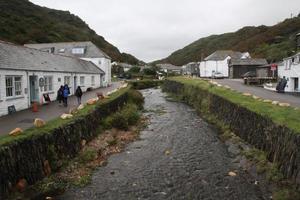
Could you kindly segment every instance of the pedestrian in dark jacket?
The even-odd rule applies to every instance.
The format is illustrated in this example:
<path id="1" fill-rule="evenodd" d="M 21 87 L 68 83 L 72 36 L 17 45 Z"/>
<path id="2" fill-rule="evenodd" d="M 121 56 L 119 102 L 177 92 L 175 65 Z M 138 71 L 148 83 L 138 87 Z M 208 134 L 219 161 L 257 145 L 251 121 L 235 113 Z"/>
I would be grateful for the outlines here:
<path id="1" fill-rule="evenodd" d="M 76 90 L 75 95 L 77 98 L 78 105 L 82 104 L 81 103 L 81 98 L 83 94 L 83 93 L 80 86 L 78 86 Z"/>
<path id="2" fill-rule="evenodd" d="M 57 100 L 59 101 L 60 105 L 63 100 L 63 94 L 64 86 L 61 85 L 61 86 L 57 92 Z"/>
<path id="3" fill-rule="evenodd" d="M 67 84 L 65 84 L 63 91 L 64 106 L 67 107 L 68 105 L 68 97 L 70 93 L 70 90 Z"/>

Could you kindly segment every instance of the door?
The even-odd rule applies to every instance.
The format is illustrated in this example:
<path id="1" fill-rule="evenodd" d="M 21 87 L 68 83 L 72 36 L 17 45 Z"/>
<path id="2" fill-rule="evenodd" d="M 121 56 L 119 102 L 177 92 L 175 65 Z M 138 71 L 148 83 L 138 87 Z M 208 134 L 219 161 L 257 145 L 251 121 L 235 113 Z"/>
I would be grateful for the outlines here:
<path id="1" fill-rule="evenodd" d="M 30 91 L 30 100 L 31 104 L 33 102 L 38 102 L 39 100 L 39 92 L 38 81 L 38 77 L 36 76 L 29 76 L 30 88 L 29 87 Z"/>
<path id="2" fill-rule="evenodd" d="M 299 87 L 299 79 L 298 78 L 294 78 L 294 91 L 298 91 Z"/>

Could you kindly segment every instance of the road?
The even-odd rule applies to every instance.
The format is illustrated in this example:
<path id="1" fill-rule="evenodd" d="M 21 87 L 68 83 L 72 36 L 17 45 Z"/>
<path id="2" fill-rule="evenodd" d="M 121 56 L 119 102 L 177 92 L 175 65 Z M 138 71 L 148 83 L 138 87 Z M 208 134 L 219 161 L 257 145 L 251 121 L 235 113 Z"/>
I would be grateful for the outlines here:
<path id="1" fill-rule="evenodd" d="M 251 176 L 239 168 L 235 161 L 235 157 L 227 150 L 227 146 L 219 140 L 217 131 L 198 116 L 195 110 L 184 104 L 167 101 L 159 89 L 152 89 L 142 92 L 146 98 L 145 108 L 150 112 L 146 115 L 150 116 L 150 124 L 145 130 L 141 132 L 141 139 L 129 145 L 124 152 L 111 156 L 108 161 L 107 165 L 96 170 L 93 176 L 91 184 L 83 188 L 75 188 L 71 189 L 57 199 L 64 200 L 94 200 L 103 199 L 107 200 L 136 199 L 191 199 L 214 200 L 249 200 L 268 199 L 268 194 L 264 194 Z M 228 172 L 236 170 L 237 176 L 233 177 L 228 175 Z"/>
<path id="2" fill-rule="evenodd" d="M 72 96 L 68 98 L 68 107 L 65 108 L 56 101 L 52 102 L 48 105 L 44 105 L 39 107 L 39 112 L 34 112 L 30 109 L 25 110 L 17 112 L 11 115 L 3 116 L 5 117 L 0 117 L 0 135 L 6 135 L 12 130 L 18 127 L 25 130 L 33 126 L 33 121 L 34 123 L 35 118 L 40 118 L 46 121 L 48 121 L 60 116 L 64 113 L 69 113 L 70 109 L 74 108 L 78 106 L 76 96 Z M 105 95 L 109 91 L 113 90 L 120 86 L 121 82 L 113 82 L 110 87 L 97 89 L 89 92 L 85 92 L 82 97 L 82 102 L 84 102 L 91 98 L 96 97 L 96 92 L 103 92 Z"/>
<path id="3" fill-rule="evenodd" d="M 233 89 L 237 91 L 242 92 L 250 93 L 261 98 L 265 99 L 269 99 L 274 101 L 278 101 L 284 103 L 289 103 L 291 106 L 296 107 L 300 107 L 300 97 L 295 96 L 287 94 L 278 93 L 261 88 L 263 87 L 250 86 L 243 84 L 243 80 L 239 79 L 217 79 L 213 81 L 215 81 L 223 85 L 227 85 L 231 87 Z"/>

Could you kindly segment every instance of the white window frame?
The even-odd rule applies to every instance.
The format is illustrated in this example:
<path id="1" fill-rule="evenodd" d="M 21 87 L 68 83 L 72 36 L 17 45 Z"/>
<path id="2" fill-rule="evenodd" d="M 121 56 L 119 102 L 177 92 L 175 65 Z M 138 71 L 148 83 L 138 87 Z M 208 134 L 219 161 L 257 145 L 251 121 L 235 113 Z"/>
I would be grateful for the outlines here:
<path id="1" fill-rule="evenodd" d="M 23 88 L 22 79 L 22 75 L 7 75 L 9 76 L 5 76 L 5 84 L 6 98 L 12 98 L 19 97 L 23 95 Z M 12 85 L 8 87 L 7 84 L 7 79 L 11 79 Z M 11 94 L 13 95 L 9 96 L 8 95 L 8 88 L 12 89 L 11 90 Z M 18 90 L 15 88 L 17 88 L 17 84 L 20 84 Z M 16 81 L 17 78 L 20 78 L 20 80 Z M 16 93 L 19 92 L 19 94 Z"/>
<path id="2" fill-rule="evenodd" d="M 85 48 L 83 47 L 76 47 L 72 49 L 72 54 L 76 54 L 74 55 L 79 54 L 84 54 L 85 52 Z"/>
<path id="3" fill-rule="evenodd" d="M 71 83 L 71 76 L 64 76 L 64 84 L 67 84 L 69 87 Z"/>
<path id="4" fill-rule="evenodd" d="M 85 82 L 85 76 L 80 76 L 80 86 L 84 86 Z"/>
<path id="5" fill-rule="evenodd" d="M 44 81 L 45 79 L 44 84 L 44 92 L 52 92 L 53 90 L 53 76 L 44 76 Z"/>
<path id="6" fill-rule="evenodd" d="M 94 86 L 95 86 L 95 76 L 91 76 L 91 85 Z"/>

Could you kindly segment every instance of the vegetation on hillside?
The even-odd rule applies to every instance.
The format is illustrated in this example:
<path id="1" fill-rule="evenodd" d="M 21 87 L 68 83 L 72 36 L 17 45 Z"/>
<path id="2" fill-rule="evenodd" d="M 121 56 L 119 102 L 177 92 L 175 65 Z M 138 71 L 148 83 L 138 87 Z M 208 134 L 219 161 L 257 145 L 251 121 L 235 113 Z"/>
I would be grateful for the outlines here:
<path id="1" fill-rule="evenodd" d="M 32 43 L 70 42 L 73 41 L 91 41 L 108 54 L 113 60 L 133 64 L 138 64 L 139 60 L 130 54 L 122 53 L 114 46 L 106 41 L 102 36 L 100 36 L 83 21 L 79 17 L 72 14 L 68 11 L 61 11 L 38 6 L 26 0 L 0 0 L 0 40 L 8 41 L 19 44 Z"/>
<path id="2" fill-rule="evenodd" d="M 262 58 L 266 58 L 270 62 L 275 62 L 280 60 L 295 53 L 296 44 L 295 39 L 296 34 L 300 32 L 300 16 L 289 19 L 287 19 L 273 26 L 245 27 L 235 32 L 218 35 L 212 35 L 208 37 L 202 38 L 183 48 L 173 53 L 168 57 L 162 60 L 156 61 L 153 63 L 170 63 L 176 65 L 181 65 L 195 61 L 200 61 L 212 53 L 217 50 L 230 50 L 228 49 L 244 52 L 249 52 L 253 57 Z"/>

